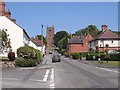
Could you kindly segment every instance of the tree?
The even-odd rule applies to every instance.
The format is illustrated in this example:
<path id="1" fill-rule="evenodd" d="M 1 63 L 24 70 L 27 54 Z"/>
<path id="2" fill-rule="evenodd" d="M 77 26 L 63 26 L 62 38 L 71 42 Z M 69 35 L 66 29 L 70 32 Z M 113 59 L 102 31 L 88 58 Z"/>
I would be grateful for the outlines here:
<path id="1" fill-rule="evenodd" d="M 38 35 L 35 37 L 39 40 L 42 40 L 43 37 L 43 41 L 46 45 L 47 44 L 46 39 L 43 35 Z"/>
<path id="2" fill-rule="evenodd" d="M 59 45 L 59 41 L 68 35 L 69 34 L 65 31 L 61 31 L 57 32 L 54 36 L 54 45 L 58 47 Z"/>
<path id="3" fill-rule="evenodd" d="M 65 37 L 59 41 L 58 44 L 59 49 L 66 49 L 67 47 L 68 42 L 68 38 L 66 37 Z"/>
<path id="4" fill-rule="evenodd" d="M 99 31 L 97 27 L 94 25 L 91 25 L 87 26 L 87 27 L 82 29 L 75 32 L 76 35 L 85 35 L 89 33 L 92 37 L 96 37 L 94 36 L 98 35 Z"/>
<path id="5" fill-rule="evenodd" d="M 8 39 L 8 36 L 6 32 L 8 30 L 6 30 L 2 29 L 4 30 L 0 30 L 0 51 L 1 53 L 8 52 L 11 50 L 10 39 Z"/>

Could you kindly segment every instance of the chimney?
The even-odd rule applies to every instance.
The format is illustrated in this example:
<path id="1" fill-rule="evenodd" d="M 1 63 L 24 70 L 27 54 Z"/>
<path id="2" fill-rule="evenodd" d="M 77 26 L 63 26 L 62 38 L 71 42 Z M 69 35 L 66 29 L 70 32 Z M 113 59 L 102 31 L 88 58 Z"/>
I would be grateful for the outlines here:
<path id="1" fill-rule="evenodd" d="M 0 0 L 0 16 L 4 16 L 5 12 L 5 5 L 4 0 Z"/>
<path id="2" fill-rule="evenodd" d="M 106 31 L 108 26 L 106 25 L 102 25 L 101 28 L 102 28 L 102 32 Z"/>
<path id="3" fill-rule="evenodd" d="M 11 13 L 9 9 L 5 12 L 5 16 L 10 19 L 11 17 Z"/>

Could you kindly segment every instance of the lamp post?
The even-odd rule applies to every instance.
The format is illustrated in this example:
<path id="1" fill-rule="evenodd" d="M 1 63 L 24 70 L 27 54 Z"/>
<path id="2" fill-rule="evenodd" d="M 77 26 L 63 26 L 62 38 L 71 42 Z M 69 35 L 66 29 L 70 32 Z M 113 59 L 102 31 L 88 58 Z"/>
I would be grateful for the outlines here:
<path id="1" fill-rule="evenodd" d="M 42 45 L 41 51 L 43 55 L 43 24 L 41 24 L 41 47 Z"/>

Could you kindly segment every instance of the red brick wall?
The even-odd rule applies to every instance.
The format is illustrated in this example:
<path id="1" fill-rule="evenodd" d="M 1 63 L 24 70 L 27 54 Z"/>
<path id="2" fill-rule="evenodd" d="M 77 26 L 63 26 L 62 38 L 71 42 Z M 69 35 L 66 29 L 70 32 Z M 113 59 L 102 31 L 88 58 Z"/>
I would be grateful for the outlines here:
<path id="1" fill-rule="evenodd" d="M 89 46 L 88 45 L 89 41 L 93 39 L 91 35 L 88 35 L 84 38 L 83 43 L 84 44 L 69 44 L 69 50 L 68 50 L 70 55 L 70 53 L 79 52 L 84 52 L 89 50 Z"/>

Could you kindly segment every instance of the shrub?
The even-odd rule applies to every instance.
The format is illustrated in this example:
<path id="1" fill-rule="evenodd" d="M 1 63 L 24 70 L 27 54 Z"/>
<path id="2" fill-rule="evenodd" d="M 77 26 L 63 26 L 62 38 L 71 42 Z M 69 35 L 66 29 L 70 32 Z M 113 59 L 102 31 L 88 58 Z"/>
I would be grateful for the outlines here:
<path id="1" fill-rule="evenodd" d="M 36 49 L 32 47 L 29 46 L 30 50 L 30 58 L 35 59 L 36 55 Z"/>
<path id="2" fill-rule="evenodd" d="M 17 55 L 18 57 L 29 58 L 31 57 L 31 51 L 29 47 L 28 46 L 24 46 L 17 49 Z"/>
<path id="3" fill-rule="evenodd" d="M 42 56 L 40 50 L 36 50 L 36 52 L 35 59 L 36 59 L 38 63 L 42 62 Z"/>
<path id="4" fill-rule="evenodd" d="M 33 67 L 37 65 L 35 60 L 31 59 L 27 59 L 20 57 L 18 58 L 16 58 L 15 63 L 16 66 L 21 67 Z"/>
<path id="5" fill-rule="evenodd" d="M 60 52 L 63 56 L 66 51 L 66 49 L 61 49 Z"/>
<path id="6" fill-rule="evenodd" d="M 87 55 L 86 58 L 86 60 L 94 60 L 93 57 L 95 55 Z"/>
<path id="7" fill-rule="evenodd" d="M 88 52 L 81 52 L 82 56 L 85 57 L 88 55 Z"/>
<path id="8" fill-rule="evenodd" d="M 69 57 L 69 56 L 68 52 L 66 52 L 63 54 L 67 57 Z"/>
<path id="9" fill-rule="evenodd" d="M 15 60 L 15 53 L 13 52 L 9 52 L 8 55 L 9 60 L 11 61 Z"/>
<path id="10" fill-rule="evenodd" d="M 80 58 L 80 54 L 78 53 L 72 53 L 73 60 L 74 59 L 79 59 Z"/>
<path id="11" fill-rule="evenodd" d="M 120 61 L 120 53 L 118 54 L 112 54 L 108 55 L 110 56 L 109 60 L 112 61 Z"/>

